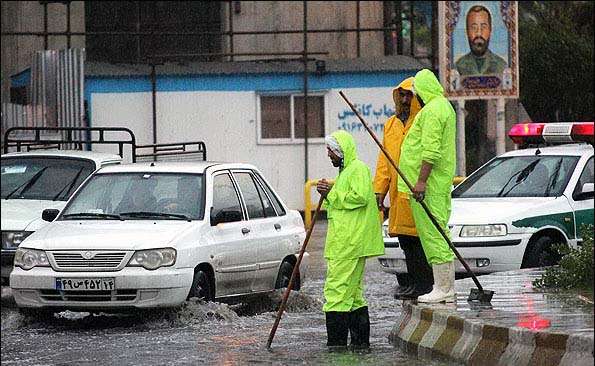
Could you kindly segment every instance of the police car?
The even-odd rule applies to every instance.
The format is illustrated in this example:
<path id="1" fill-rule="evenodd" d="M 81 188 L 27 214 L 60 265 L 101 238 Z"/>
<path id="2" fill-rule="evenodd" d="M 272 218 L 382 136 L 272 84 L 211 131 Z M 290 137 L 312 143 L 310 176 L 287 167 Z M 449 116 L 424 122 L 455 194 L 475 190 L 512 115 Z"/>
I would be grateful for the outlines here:
<path id="1" fill-rule="evenodd" d="M 593 224 L 594 214 L 594 146 L 594 122 L 578 122 L 574 123 L 528 123 L 515 125 L 509 132 L 509 137 L 521 148 L 495 157 L 473 173 L 452 191 L 452 211 L 449 224 L 453 243 L 475 273 L 486 273 L 552 265 L 559 259 L 553 247 L 558 242 L 574 247 L 581 244 L 580 232 L 582 224 Z M 399 281 L 406 273 L 404 255 L 396 238 L 387 238 L 385 229 L 385 255 L 379 258 L 380 264 L 385 272 L 396 274 Z M 456 272 L 465 272 L 464 267 L 456 261 Z"/>

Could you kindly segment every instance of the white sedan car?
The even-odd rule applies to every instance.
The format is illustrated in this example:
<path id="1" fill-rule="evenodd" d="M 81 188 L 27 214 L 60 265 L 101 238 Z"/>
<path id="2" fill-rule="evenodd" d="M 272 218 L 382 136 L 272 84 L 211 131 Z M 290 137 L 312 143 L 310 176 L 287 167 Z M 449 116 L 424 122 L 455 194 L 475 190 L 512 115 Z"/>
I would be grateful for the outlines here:
<path id="1" fill-rule="evenodd" d="M 25 311 L 33 309 L 116 310 L 127 308 L 171 307 L 179 305 L 189 297 L 198 297 L 206 300 L 265 292 L 286 286 L 305 236 L 303 221 L 297 211 L 288 209 L 257 169 L 253 165 L 209 162 L 156 162 L 129 164 L 102 168 L 87 180 L 69 201 L 63 210 L 44 210 L 43 218 L 52 222 L 28 237 L 17 249 L 10 283 L 17 305 Z M 306 252 L 302 263 L 296 290 L 304 278 L 308 256 Z"/>

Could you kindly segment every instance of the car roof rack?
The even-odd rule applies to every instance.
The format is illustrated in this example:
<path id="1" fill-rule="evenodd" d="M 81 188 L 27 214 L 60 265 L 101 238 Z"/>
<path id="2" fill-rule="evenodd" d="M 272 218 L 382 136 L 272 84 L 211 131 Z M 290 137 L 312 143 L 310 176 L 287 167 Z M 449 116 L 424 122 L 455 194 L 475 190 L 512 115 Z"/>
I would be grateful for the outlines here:
<path id="1" fill-rule="evenodd" d="M 4 133 L 4 140 L 3 153 L 51 149 L 78 150 L 91 150 L 90 145 L 95 144 L 114 144 L 118 146 L 119 155 L 123 158 L 124 145 L 130 145 L 131 149 L 132 160 L 133 164 L 139 159 L 145 161 L 149 159 L 153 161 L 166 160 L 170 157 L 179 156 L 199 157 L 205 162 L 207 155 L 205 143 L 201 141 L 157 144 L 137 145 L 135 135 L 130 129 L 123 127 L 11 127 Z M 127 135 L 123 138 L 115 138 L 123 134 Z"/>
<path id="2" fill-rule="evenodd" d="M 168 160 L 169 157 L 175 156 L 177 157 L 181 155 L 183 156 L 194 157 L 199 156 L 201 160 L 206 161 L 207 155 L 206 146 L 204 142 L 200 141 L 194 142 L 167 143 L 159 144 L 136 145 L 134 154 L 137 161 L 141 160 L 145 161 L 150 159 L 154 161 L 161 160 Z M 148 150 L 151 152 L 144 152 Z"/>
<path id="3" fill-rule="evenodd" d="M 113 144 L 118 145 L 119 155 L 123 157 L 124 145 L 130 145 L 132 152 L 132 159 L 135 163 L 135 155 L 136 139 L 134 134 L 130 129 L 123 127 L 12 127 L 7 129 L 4 135 L 4 140 L 3 153 L 8 153 L 12 147 L 15 152 L 38 150 L 43 149 L 90 150 L 90 144 Z M 114 134 L 121 135 L 126 134 L 126 138 L 115 138 Z"/>

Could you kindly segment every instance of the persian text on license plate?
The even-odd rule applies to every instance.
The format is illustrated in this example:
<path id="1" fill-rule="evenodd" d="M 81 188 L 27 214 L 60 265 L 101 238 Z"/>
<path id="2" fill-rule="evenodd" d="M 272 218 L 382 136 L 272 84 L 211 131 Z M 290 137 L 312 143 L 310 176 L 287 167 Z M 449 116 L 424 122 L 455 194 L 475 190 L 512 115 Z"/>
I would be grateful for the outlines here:
<path id="1" fill-rule="evenodd" d="M 55 288 L 58 290 L 71 290 L 86 291 L 109 290 L 115 290 L 115 283 L 114 278 L 55 278 Z"/>

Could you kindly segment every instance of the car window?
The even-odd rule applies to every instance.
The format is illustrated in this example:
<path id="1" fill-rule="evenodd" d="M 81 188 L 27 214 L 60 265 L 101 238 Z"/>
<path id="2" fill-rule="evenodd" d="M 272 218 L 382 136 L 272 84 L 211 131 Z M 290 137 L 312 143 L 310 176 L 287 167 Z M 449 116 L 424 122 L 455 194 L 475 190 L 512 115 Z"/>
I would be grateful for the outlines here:
<path id="1" fill-rule="evenodd" d="M 583 185 L 587 183 L 594 183 L 594 159 L 592 156 L 588 161 L 583 170 L 573 193 L 573 198 L 577 197 L 582 191 Z"/>
<path id="2" fill-rule="evenodd" d="M 157 174 L 137 173 L 125 173 L 103 174 L 99 173 L 94 176 L 86 183 L 63 211 L 62 215 L 86 213 L 94 214 L 121 215 L 126 219 L 147 219 L 146 212 L 153 213 L 154 219 L 176 219 L 175 215 L 182 215 L 192 219 L 202 219 L 204 210 L 202 175 L 194 174 L 184 174 L 162 173 Z M 139 213 L 145 213 L 144 217 Z"/>
<path id="3" fill-rule="evenodd" d="M 521 156 L 497 158 L 493 160 L 455 188 L 451 195 L 456 198 L 491 197 L 556 197 L 561 195 L 569 180 L 579 159 L 577 156 Z"/>
<path id="4" fill-rule="evenodd" d="M 67 200 L 87 177 L 95 170 L 95 164 L 88 160 L 65 158 L 35 157 L 17 157 L 13 158 L 3 158 L 1 164 L 1 198 L 16 199 L 57 200 Z"/>
<path id="5" fill-rule="evenodd" d="M 265 212 L 261 195 L 258 190 L 251 176 L 251 174 L 247 173 L 241 173 L 235 172 L 234 177 L 242 193 L 248 214 L 250 220 L 251 219 L 261 218 L 265 217 Z"/>
<path id="6" fill-rule="evenodd" d="M 227 222 L 234 221 L 241 221 L 242 217 L 242 211 L 239 198 L 233 184 L 231 177 L 227 174 L 219 174 L 213 177 L 213 200 L 212 217 L 220 217 L 225 216 Z M 235 217 L 232 219 L 228 219 L 231 217 Z"/>
<path id="7" fill-rule="evenodd" d="M 262 200 L 263 205 L 266 217 L 272 217 L 277 216 L 275 209 L 272 204 L 267 195 L 260 184 L 256 181 L 254 176 L 252 176 L 253 179 L 258 191 L 259 195 Z"/>
<path id="8" fill-rule="evenodd" d="M 256 172 L 255 177 L 260 184 L 265 190 L 268 194 L 268 195 L 272 200 L 273 205 L 276 211 L 279 216 L 283 216 L 286 213 L 277 196 L 276 196 L 272 190 L 264 180 Z"/>

